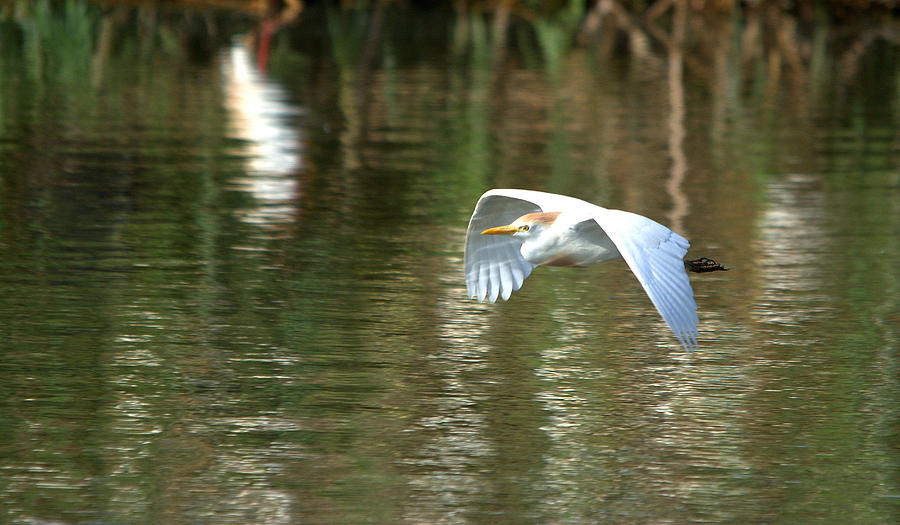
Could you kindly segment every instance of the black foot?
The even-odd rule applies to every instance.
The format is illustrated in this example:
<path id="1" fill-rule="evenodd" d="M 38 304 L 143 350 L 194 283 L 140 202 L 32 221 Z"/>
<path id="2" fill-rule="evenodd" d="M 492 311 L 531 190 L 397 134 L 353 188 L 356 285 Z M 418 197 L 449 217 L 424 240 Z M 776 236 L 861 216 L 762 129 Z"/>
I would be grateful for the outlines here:
<path id="1" fill-rule="evenodd" d="M 710 258 L 703 257 L 698 259 L 685 261 L 686 266 L 691 272 L 701 273 L 717 271 L 728 271 L 728 269 Z"/>

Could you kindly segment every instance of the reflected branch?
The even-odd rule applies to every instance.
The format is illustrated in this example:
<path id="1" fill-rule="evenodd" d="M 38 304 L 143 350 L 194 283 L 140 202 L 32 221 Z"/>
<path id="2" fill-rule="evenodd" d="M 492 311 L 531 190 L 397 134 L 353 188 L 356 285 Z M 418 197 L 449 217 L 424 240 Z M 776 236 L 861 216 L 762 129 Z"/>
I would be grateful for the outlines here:
<path id="1" fill-rule="evenodd" d="M 668 49 L 668 75 L 670 115 L 668 123 L 669 134 L 668 145 L 672 166 L 666 185 L 667 191 L 672 201 L 673 207 L 669 215 L 670 227 L 675 231 L 683 232 L 683 220 L 689 209 L 689 201 L 682 188 L 686 172 L 687 161 L 683 145 L 685 133 L 685 101 L 683 81 L 684 54 L 683 49 L 685 38 L 687 18 L 686 0 L 676 0 L 672 5 L 674 9 L 673 25 L 670 40 L 671 44 Z"/>
<path id="2" fill-rule="evenodd" d="M 652 54 L 649 45 L 649 39 L 644 30 L 635 23 L 625 8 L 616 0 L 599 0 L 586 16 L 577 40 L 582 44 L 586 44 L 600 32 L 604 19 L 609 18 L 628 36 L 630 50 L 636 58 L 643 59 L 649 58 Z M 604 48 L 607 51 L 603 54 L 608 56 L 612 48 L 614 32 L 609 32 L 610 38 L 606 38 Z"/>

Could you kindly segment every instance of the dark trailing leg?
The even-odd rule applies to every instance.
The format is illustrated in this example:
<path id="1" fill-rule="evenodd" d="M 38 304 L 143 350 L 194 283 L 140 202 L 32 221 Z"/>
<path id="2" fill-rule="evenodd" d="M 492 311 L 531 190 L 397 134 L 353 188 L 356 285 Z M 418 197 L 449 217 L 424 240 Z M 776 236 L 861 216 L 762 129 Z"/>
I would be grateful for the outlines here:
<path id="1" fill-rule="evenodd" d="M 698 259 L 685 261 L 686 268 L 691 271 L 697 273 L 701 273 L 719 271 L 728 271 L 728 269 L 714 260 L 706 257 L 702 257 Z"/>

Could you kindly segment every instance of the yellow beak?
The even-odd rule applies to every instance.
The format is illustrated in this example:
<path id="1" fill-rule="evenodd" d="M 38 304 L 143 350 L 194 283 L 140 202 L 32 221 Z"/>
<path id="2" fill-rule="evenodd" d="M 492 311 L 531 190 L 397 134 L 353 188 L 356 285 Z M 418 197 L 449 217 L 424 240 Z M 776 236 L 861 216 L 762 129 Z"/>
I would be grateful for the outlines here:
<path id="1" fill-rule="evenodd" d="M 503 226 L 500 226 L 487 229 L 482 232 L 483 235 L 510 235 L 518 232 L 520 230 L 516 227 L 511 225 L 507 225 Z"/>

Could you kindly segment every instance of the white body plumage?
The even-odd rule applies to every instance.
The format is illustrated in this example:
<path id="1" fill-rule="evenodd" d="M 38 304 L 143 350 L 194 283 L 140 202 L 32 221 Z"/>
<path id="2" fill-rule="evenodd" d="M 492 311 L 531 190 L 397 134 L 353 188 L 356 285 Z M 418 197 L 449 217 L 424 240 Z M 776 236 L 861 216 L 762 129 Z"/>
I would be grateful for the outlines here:
<path id="1" fill-rule="evenodd" d="M 595 235 L 586 235 L 581 223 L 591 218 L 572 213 L 551 212 L 522 215 L 523 222 L 529 223 L 529 230 L 516 232 L 512 235 L 522 243 L 520 253 L 525 260 L 535 265 L 554 266 L 570 266 L 583 267 L 622 257 L 615 245 L 602 231 Z"/>

